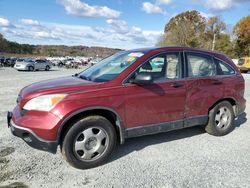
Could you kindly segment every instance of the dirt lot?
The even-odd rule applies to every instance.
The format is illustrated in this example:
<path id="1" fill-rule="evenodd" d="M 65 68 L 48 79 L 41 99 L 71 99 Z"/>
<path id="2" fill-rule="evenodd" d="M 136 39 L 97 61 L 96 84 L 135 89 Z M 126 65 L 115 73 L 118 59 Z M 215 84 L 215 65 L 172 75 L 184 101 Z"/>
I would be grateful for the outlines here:
<path id="1" fill-rule="evenodd" d="M 15 101 L 19 90 L 28 84 L 41 80 L 58 77 L 66 75 L 70 75 L 77 72 L 77 70 L 58 70 L 47 72 L 18 72 L 10 68 L 1 68 L 0 71 L 0 174 L 0 187 L 10 186 L 15 187 L 108 187 L 217 187 L 250 187 L 250 125 L 248 119 L 250 119 L 250 107 L 247 103 L 246 115 L 241 117 L 235 122 L 237 126 L 235 130 L 227 136 L 221 137 L 215 137 L 207 134 L 199 127 L 195 127 L 156 135 L 137 138 L 127 140 L 124 145 L 118 147 L 109 162 L 103 166 L 88 170 L 83 171 L 73 168 L 66 163 L 61 156 L 60 151 L 55 155 L 33 149 L 26 144 L 20 139 L 12 136 L 6 125 L 6 114 L 8 110 L 12 110 L 15 105 Z M 244 74 L 247 86 L 245 96 L 248 102 L 250 99 L 250 74 Z"/>

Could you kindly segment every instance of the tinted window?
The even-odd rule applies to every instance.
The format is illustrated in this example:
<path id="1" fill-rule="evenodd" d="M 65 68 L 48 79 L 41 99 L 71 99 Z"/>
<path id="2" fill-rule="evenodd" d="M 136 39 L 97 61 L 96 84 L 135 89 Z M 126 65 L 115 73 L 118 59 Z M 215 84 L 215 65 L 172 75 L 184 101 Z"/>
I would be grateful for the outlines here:
<path id="1" fill-rule="evenodd" d="M 216 67 L 212 60 L 212 58 L 196 54 L 190 53 L 187 54 L 188 72 L 188 76 L 191 77 L 204 77 L 216 75 Z"/>
<path id="2" fill-rule="evenodd" d="M 157 56 L 153 57 L 153 58 L 146 62 L 140 67 L 138 72 L 140 73 L 144 72 L 151 73 L 153 77 L 155 80 L 176 79 L 180 78 L 180 57 L 179 53 L 167 53 L 165 54 L 161 54 Z"/>
<path id="3" fill-rule="evenodd" d="M 215 59 L 215 61 L 218 66 L 218 75 L 230 75 L 235 74 L 235 71 L 228 65 L 222 61 L 217 59 Z"/>
<path id="4" fill-rule="evenodd" d="M 45 61 L 43 60 L 36 60 L 37 63 L 45 63 Z"/>
<path id="5" fill-rule="evenodd" d="M 239 59 L 238 61 L 238 65 L 243 65 L 245 61 L 244 59 Z"/>

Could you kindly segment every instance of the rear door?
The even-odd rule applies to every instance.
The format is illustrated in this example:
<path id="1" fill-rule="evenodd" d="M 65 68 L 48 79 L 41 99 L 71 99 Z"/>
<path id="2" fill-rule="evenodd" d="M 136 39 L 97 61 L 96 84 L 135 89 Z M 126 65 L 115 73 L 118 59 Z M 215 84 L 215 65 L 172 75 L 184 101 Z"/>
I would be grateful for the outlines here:
<path id="1" fill-rule="evenodd" d="M 178 121 L 184 119 L 184 109 L 186 97 L 186 93 L 185 82 L 182 78 L 182 70 L 183 66 L 182 57 L 182 53 L 178 52 L 169 52 L 167 53 L 162 53 L 155 56 L 145 62 L 132 74 L 130 78 L 133 79 L 135 75 L 141 72 L 146 72 L 151 74 L 154 78 L 154 83 L 150 85 L 139 86 L 139 85 L 129 83 L 129 79 L 125 86 L 126 97 L 125 102 L 126 124 L 129 128 L 137 127 L 141 127 L 149 125 L 154 125 L 167 122 L 174 121 Z"/>
<path id="2" fill-rule="evenodd" d="M 220 76 L 217 76 L 217 68 L 212 56 L 200 53 L 194 52 L 185 52 L 185 59 L 187 70 L 186 74 L 187 76 L 186 82 L 187 92 L 187 98 L 185 112 L 185 118 L 192 118 L 194 117 L 203 119 L 202 118 L 208 115 L 208 109 L 217 101 L 223 98 L 223 81 Z"/>
<path id="3" fill-rule="evenodd" d="M 36 69 L 40 69 L 41 71 L 41 69 L 45 69 L 45 64 L 43 60 L 36 60 Z"/>

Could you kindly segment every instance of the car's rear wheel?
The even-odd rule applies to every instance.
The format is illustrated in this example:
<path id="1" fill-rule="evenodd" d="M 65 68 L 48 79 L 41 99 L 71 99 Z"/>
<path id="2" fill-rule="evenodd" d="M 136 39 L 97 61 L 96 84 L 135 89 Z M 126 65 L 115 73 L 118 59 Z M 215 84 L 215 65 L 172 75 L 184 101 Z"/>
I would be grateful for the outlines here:
<path id="1" fill-rule="evenodd" d="M 104 163 L 110 156 L 116 145 L 116 141 L 117 139 L 115 130 L 112 124 L 105 118 L 101 116 L 88 116 L 76 122 L 69 130 L 66 134 L 63 140 L 61 147 L 63 156 L 66 158 L 67 162 L 74 167 L 81 169 L 86 169 L 95 167 L 100 165 Z"/>
<path id="2" fill-rule="evenodd" d="M 45 68 L 45 71 L 49 71 L 50 69 L 49 65 L 48 67 L 47 65 Z"/>
<path id="3" fill-rule="evenodd" d="M 29 66 L 28 69 L 30 71 L 34 71 L 34 67 L 33 66 Z"/>
<path id="4" fill-rule="evenodd" d="M 234 123 L 233 122 L 235 117 L 234 114 L 232 105 L 227 101 L 222 101 L 213 107 L 209 112 L 209 121 L 205 128 L 206 132 L 212 135 L 218 136 L 222 136 L 227 134 L 231 132 L 235 127 Z"/>

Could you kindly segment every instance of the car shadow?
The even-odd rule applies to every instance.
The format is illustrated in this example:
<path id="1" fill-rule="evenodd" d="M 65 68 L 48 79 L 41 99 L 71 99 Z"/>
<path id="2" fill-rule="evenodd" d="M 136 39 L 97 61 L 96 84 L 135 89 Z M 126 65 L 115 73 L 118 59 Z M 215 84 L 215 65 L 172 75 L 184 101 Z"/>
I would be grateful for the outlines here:
<path id="1" fill-rule="evenodd" d="M 135 151 L 138 151 L 148 146 L 154 145 L 166 142 L 169 142 L 177 140 L 195 136 L 205 133 L 204 129 L 200 126 L 194 126 L 196 127 L 187 128 L 168 132 L 151 135 L 127 139 L 123 145 L 118 145 L 120 146 L 116 148 L 116 150 L 112 156 L 110 162 L 114 161 L 127 155 Z"/>
<path id="2" fill-rule="evenodd" d="M 239 127 L 247 121 L 247 115 L 244 111 L 244 113 L 240 114 L 236 120 L 234 121 L 235 127 Z"/>
<path id="3" fill-rule="evenodd" d="M 48 71 L 44 70 L 38 70 L 34 72 L 50 72 L 59 71 L 61 70 L 52 69 Z"/>
<path id="4" fill-rule="evenodd" d="M 203 127 L 201 126 L 196 126 L 194 127 L 186 128 L 178 130 L 162 133 L 151 135 L 127 139 L 123 145 L 119 145 L 116 149 L 109 162 L 111 162 L 123 157 L 135 151 L 138 151 L 147 147 L 148 146 L 154 145 L 166 142 L 169 142 L 177 140 L 191 137 L 206 133 Z M 247 113 L 243 113 L 236 119 L 234 123 L 236 128 L 240 127 L 243 124 L 247 121 L 246 114 Z"/>
<path id="5" fill-rule="evenodd" d="M 48 71 L 42 70 L 31 71 L 27 70 L 18 70 L 18 72 L 48 72 L 61 71 L 59 70 L 55 70 L 53 69 Z"/>

